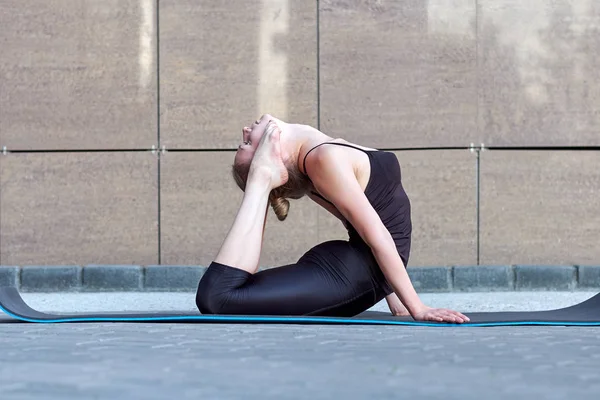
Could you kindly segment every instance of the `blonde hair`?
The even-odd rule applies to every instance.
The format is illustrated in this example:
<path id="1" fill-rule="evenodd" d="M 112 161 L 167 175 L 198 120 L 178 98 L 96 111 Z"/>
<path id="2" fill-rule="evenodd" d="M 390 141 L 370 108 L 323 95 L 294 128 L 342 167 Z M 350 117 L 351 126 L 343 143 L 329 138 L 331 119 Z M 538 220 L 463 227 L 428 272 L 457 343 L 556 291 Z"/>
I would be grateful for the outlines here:
<path id="1" fill-rule="evenodd" d="M 288 214 L 290 206 L 288 199 L 300 199 L 309 191 L 310 182 L 306 176 L 301 173 L 296 165 L 291 165 L 287 162 L 286 166 L 289 178 L 285 184 L 272 190 L 269 195 L 269 202 L 279 221 L 284 221 Z M 232 165 L 232 174 L 236 183 L 241 190 L 245 191 L 246 184 L 250 167 L 250 163 L 241 163 Z"/>

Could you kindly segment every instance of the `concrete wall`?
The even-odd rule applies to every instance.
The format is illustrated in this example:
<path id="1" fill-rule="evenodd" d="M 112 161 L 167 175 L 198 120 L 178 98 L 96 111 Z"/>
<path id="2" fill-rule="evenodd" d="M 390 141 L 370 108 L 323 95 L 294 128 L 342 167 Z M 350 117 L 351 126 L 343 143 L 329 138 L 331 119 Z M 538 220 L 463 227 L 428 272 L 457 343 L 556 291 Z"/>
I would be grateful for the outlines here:
<path id="1" fill-rule="evenodd" d="M 466 147 L 471 143 L 495 146 L 600 146 L 600 7 L 592 0 L 319 0 L 161 1 L 158 11 L 154 0 L 3 0 L 0 8 L 0 145 L 9 151 L 0 157 L 0 265 L 91 264 L 207 264 L 212 260 L 234 217 L 241 195 L 230 177 L 231 151 L 239 142 L 241 127 L 267 111 L 285 120 L 317 125 L 328 134 L 376 148 Z M 600 259 L 600 151 L 553 151 L 491 150 L 480 153 L 480 179 L 477 185 L 477 156 L 466 149 L 396 151 L 413 207 L 414 239 L 410 265 L 468 265 L 481 264 L 594 264 Z M 270 212 L 262 264 L 268 266 L 291 263 L 317 242 L 346 236 L 336 220 L 305 200 L 293 202 L 288 222 L 280 223 Z M 175 150 L 161 155 L 150 152 L 152 146 Z"/>

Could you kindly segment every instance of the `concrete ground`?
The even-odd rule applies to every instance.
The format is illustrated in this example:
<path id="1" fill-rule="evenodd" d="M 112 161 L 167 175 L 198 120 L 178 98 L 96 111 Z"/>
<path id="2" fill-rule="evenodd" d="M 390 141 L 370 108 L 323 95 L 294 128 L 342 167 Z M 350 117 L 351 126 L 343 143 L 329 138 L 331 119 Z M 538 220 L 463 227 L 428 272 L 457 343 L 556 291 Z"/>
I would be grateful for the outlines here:
<path id="1" fill-rule="evenodd" d="M 280 399 L 328 398 L 495 399 L 506 398 L 597 399 L 600 392 L 600 328 L 562 327 L 443 328 L 372 326 L 145 324 L 59 324 L 51 325 L 11 323 L 0 325 L 0 398 L 5 399 L 133 399 L 198 398 L 207 399 L 267 398 Z M 54 294 L 24 293 L 23 297 L 31 305 L 43 311 L 67 311 L 193 309 L 193 293 L 88 293 Z M 455 308 L 464 311 L 539 310 L 566 306 L 588 299 L 594 292 L 503 292 L 499 293 L 467 293 L 421 294 L 422 299 L 429 305 Z M 385 303 L 376 306 L 374 310 L 385 310 Z"/>

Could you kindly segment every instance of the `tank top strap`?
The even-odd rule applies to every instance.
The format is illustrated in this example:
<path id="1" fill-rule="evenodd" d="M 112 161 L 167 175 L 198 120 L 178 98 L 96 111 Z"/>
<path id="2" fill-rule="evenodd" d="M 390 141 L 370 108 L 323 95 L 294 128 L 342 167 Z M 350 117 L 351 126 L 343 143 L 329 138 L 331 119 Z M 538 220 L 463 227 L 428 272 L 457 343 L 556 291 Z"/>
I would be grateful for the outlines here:
<path id="1" fill-rule="evenodd" d="M 369 152 L 365 150 L 358 147 L 343 143 L 329 142 L 324 142 L 320 144 L 315 146 L 308 151 L 305 156 L 303 160 L 303 165 L 304 173 L 307 177 L 308 175 L 306 169 L 306 159 L 309 154 L 316 148 L 326 144 L 340 145 L 341 146 L 348 147 L 362 151 L 368 155 L 369 157 Z"/>
<path id="2" fill-rule="evenodd" d="M 306 159 L 309 154 L 315 149 L 329 142 L 324 142 L 320 144 L 315 146 L 308 151 L 305 156 L 303 160 L 303 163 L 304 175 L 308 176 L 306 168 Z M 309 179 L 310 181 L 310 178 Z"/>

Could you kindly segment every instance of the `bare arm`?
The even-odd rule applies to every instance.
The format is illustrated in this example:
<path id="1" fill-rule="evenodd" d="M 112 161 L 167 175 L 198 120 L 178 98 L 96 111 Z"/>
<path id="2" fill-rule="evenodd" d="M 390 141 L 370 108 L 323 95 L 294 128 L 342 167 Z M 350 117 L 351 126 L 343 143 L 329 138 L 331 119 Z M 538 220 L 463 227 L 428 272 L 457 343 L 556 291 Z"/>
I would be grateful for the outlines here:
<path id="1" fill-rule="evenodd" d="M 365 242 L 369 245 L 378 264 L 400 300 L 406 307 L 413 317 L 438 321 L 461 322 L 462 314 L 449 310 L 433 309 L 422 303 L 411 282 L 405 267 L 397 251 L 393 238 L 368 200 L 358 182 L 351 166 L 336 158 L 328 149 L 324 151 L 316 151 L 311 162 L 311 179 L 316 188 L 335 205 L 339 211 L 354 227 Z"/>
<path id="2" fill-rule="evenodd" d="M 383 272 L 401 301 L 406 305 L 411 314 L 416 313 L 424 307 L 412 285 L 407 274 L 403 263 L 397 251 L 391 235 L 366 197 L 355 176 L 352 167 L 341 163 L 339 157 L 334 157 L 329 150 L 323 151 L 319 149 L 313 156 L 311 179 L 316 188 L 335 205 L 338 210 L 354 227 L 362 238 L 371 248 L 375 257 Z"/>

